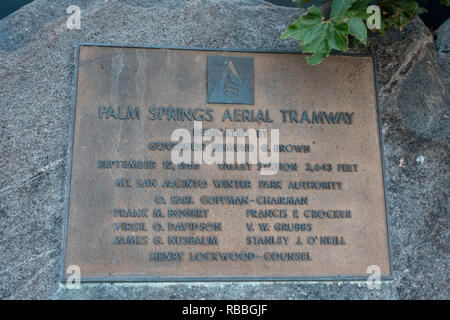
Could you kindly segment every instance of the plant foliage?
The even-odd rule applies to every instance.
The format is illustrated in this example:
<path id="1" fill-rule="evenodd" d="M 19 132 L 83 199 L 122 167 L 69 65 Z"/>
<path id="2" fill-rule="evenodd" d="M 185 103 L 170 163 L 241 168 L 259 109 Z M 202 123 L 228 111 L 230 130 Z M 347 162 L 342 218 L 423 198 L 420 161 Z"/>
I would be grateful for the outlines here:
<path id="1" fill-rule="evenodd" d="M 344 51 L 348 51 L 349 47 L 349 39 L 352 38 L 364 45 L 367 43 L 367 37 L 368 31 L 367 20 L 372 19 L 371 14 L 367 12 L 368 6 L 375 1 L 363 0 L 332 0 L 330 16 L 326 18 L 319 8 L 313 6 L 309 7 L 308 11 L 293 22 L 281 36 L 282 39 L 293 38 L 299 41 L 304 53 L 312 54 L 306 58 L 309 65 L 314 65 L 319 64 L 330 54 L 331 50 Z M 373 30 L 384 34 L 387 28 L 394 27 L 401 30 L 417 15 L 427 11 L 415 1 L 409 0 L 379 0 L 375 3 L 380 9 L 381 16 L 380 23 L 380 28 Z M 293 0 L 300 7 L 312 0 Z M 449 5 L 450 0 L 441 0 L 441 3 Z"/>

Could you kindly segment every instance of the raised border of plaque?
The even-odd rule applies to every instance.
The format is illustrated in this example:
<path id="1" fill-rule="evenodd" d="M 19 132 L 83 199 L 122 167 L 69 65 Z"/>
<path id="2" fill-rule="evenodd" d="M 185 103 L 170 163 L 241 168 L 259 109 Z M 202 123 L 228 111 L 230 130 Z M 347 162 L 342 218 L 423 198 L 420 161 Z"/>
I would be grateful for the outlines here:
<path id="1" fill-rule="evenodd" d="M 259 50 L 255 49 L 225 48 L 183 47 L 159 46 L 148 46 L 142 45 L 120 44 L 82 43 L 77 43 L 75 47 L 74 71 L 73 80 L 70 138 L 68 146 L 68 153 L 67 176 L 65 198 L 64 231 L 63 232 L 63 252 L 60 271 L 60 281 L 64 283 L 68 280 L 65 268 L 66 260 L 69 207 L 71 184 L 73 149 L 75 117 L 78 87 L 79 57 L 80 48 L 84 46 L 93 47 L 102 47 L 148 49 L 188 50 L 195 51 L 222 52 L 272 53 L 289 54 L 303 54 L 301 50 L 286 51 L 280 50 Z M 173 277 L 151 277 L 147 276 L 137 277 L 107 277 L 91 278 L 81 277 L 80 281 L 85 283 L 94 282 L 206 282 L 217 281 L 221 282 L 230 281 L 245 281 L 249 282 L 256 281 L 366 281 L 370 275 L 370 273 L 354 276 L 279 276 L 272 276 L 268 277 L 264 276 L 224 277 L 212 277 L 208 276 L 202 277 L 191 277 L 187 276 Z M 376 57 L 374 55 L 353 53 L 332 53 L 331 56 L 347 56 L 372 58 L 373 62 L 377 113 L 377 122 L 380 147 L 383 184 L 383 195 L 384 193 L 389 266 L 389 275 L 381 275 L 379 280 L 394 280 L 391 235 L 391 226 L 389 220 L 389 199 L 386 193 L 386 164 L 384 150 L 384 140 L 382 132 L 382 126 L 379 97 L 379 89 Z M 209 101 L 210 93 L 209 88 L 207 91 L 207 103 L 223 103 L 224 107 L 228 104 L 254 104 L 254 100 L 241 102 L 217 102 Z M 206 76 L 208 83 L 209 81 L 208 76 Z"/>

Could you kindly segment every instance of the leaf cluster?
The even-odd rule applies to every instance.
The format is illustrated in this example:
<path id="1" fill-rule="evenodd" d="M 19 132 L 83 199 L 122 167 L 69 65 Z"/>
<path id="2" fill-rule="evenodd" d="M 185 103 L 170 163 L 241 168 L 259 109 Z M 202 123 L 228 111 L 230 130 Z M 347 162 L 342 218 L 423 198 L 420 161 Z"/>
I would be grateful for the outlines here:
<path id="1" fill-rule="evenodd" d="M 368 7 L 375 1 L 363 0 L 331 0 L 331 12 L 329 17 L 325 17 L 321 10 L 314 6 L 309 7 L 306 14 L 302 15 L 291 24 L 281 36 L 282 39 L 293 38 L 297 40 L 302 47 L 303 52 L 310 54 L 306 59 L 309 65 L 319 64 L 330 54 L 331 50 L 341 51 L 345 52 L 349 50 L 349 39 L 352 38 L 358 43 L 366 45 L 368 32 L 367 19 L 372 19 L 373 14 L 370 10 L 368 14 Z M 384 35 L 387 28 L 394 27 L 402 30 L 417 15 L 427 11 L 415 1 L 411 0 L 379 0 L 375 3 L 380 9 L 380 27 L 377 31 Z M 300 7 L 313 0 L 293 0 Z M 449 5 L 450 0 L 441 0 L 442 3 Z"/>

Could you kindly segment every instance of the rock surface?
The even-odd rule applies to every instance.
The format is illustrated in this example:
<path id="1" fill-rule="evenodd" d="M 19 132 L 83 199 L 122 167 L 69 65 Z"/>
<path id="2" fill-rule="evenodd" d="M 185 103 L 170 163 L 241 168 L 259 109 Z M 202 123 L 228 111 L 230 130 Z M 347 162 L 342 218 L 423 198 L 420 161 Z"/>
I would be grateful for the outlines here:
<path id="1" fill-rule="evenodd" d="M 375 54 L 378 62 L 380 97 L 387 169 L 387 189 L 389 200 L 394 280 L 383 282 L 380 290 L 369 290 L 363 282 L 340 282 L 158 283 L 83 284 L 80 290 L 70 290 L 59 282 L 63 238 L 68 156 L 70 133 L 72 82 L 74 74 L 74 47 L 79 42 L 151 45 L 293 50 L 297 49 L 294 41 L 280 40 L 279 36 L 289 23 L 301 13 L 299 9 L 278 7 L 259 0 L 147 0 L 59 0 L 36 0 L 0 22 L 0 262 L 0 299 L 69 298 L 132 299 L 309 299 L 313 298 L 358 299 L 450 298 L 448 289 L 449 223 L 449 113 L 448 84 L 436 62 L 436 52 L 432 37 L 421 21 L 416 18 L 403 32 L 389 31 L 385 38 L 373 35 L 365 51 Z M 82 9 L 81 30 L 68 30 L 65 26 L 67 6 L 77 3 Z"/>
<path id="2" fill-rule="evenodd" d="M 436 47 L 438 54 L 436 61 L 439 68 L 440 77 L 446 90 L 447 102 L 447 109 L 450 104 L 450 98 L 449 94 L 450 84 L 450 18 L 435 32 L 436 40 Z"/>
<path id="3" fill-rule="evenodd" d="M 437 50 L 440 55 L 450 56 L 450 19 L 449 17 L 438 29 L 435 33 L 436 37 L 436 42 Z"/>

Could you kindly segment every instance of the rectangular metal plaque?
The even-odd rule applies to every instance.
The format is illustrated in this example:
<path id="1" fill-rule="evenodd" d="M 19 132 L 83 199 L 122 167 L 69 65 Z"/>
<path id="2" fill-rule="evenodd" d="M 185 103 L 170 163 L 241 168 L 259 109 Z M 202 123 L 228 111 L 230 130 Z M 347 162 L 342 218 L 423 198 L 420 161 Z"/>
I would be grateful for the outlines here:
<path id="1" fill-rule="evenodd" d="M 68 188 L 65 252 L 62 275 L 65 280 L 79 267 L 82 281 L 237 280 L 365 279 L 378 270 L 383 279 L 391 276 L 382 150 L 377 103 L 376 77 L 373 57 L 331 56 L 318 66 L 307 66 L 303 54 L 293 53 L 228 50 L 143 48 L 94 45 L 80 45 L 77 50 L 74 107 L 73 141 L 71 145 L 70 181 Z M 218 161 L 221 142 L 226 150 L 235 152 L 236 158 Z M 179 150 L 182 133 L 185 137 L 183 153 Z M 248 157 L 237 161 L 238 150 Z M 173 158 L 176 153 L 190 161 Z M 213 144 L 218 150 L 207 154 Z M 278 160 L 266 160 L 277 153 Z"/>

